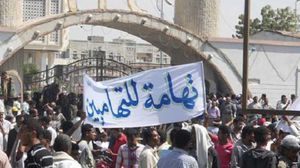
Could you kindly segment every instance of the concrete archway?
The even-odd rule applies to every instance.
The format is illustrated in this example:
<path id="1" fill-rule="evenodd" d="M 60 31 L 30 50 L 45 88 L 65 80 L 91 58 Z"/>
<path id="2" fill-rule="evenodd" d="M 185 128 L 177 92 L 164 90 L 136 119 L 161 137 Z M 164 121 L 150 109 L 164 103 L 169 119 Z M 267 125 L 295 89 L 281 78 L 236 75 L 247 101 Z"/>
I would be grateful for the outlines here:
<path id="1" fill-rule="evenodd" d="M 98 25 L 121 30 L 141 38 L 159 48 L 172 57 L 172 65 L 194 62 L 197 61 L 204 61 L 204 63 L 210 70 L 205 72 L 213 73 L 214 77 L 221 86 L 223 91 L 229 93 L 233 92 L 233 87 L 228 82 L 237 84 L 235 85 L 240 85 L 240 92 L 241 90 L 241 77 L 235 73 L 234 67 L 220 62 L 210 56 L 204 54 L 201 49 L 202 49 L 203 45 L 207 45 L 208 42 L 205 37 L 198 36 L 183 28 L 151 15 L 143 14 L 120 10 L 87 10 L 71 13 L 59 14 L 44 18 L 28 23 L 22 27 L 10 38 L 0 45 L 0 55 L 5 56 L 3 60 L 0 63 L 2 67 L 10 60 L 17 51 L 38 37 L 45 35 L 57 30 L 80 24 Z M 226 72 L 229 73 L 225 75 L 221 72 Z M 222 65 L 222 71 L 218 68 Z"/>

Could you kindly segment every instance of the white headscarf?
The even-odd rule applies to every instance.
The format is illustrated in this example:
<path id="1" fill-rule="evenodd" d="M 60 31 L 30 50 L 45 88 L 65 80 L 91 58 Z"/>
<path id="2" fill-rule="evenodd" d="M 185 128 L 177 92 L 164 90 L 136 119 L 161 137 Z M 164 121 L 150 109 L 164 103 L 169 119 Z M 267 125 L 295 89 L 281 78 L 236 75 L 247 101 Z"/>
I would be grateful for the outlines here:
<path id="1" fill-rule="evenodd" d="M 196 150 L 197 160 L 199 168 L 207 168 L 209 167 L 208 160 L 208 150 L 213 144 L 210 138 L 206 128 L 202 126 L 197 124 L 193 124 L 194 129 L 195 127 L 196 139 Z"/>

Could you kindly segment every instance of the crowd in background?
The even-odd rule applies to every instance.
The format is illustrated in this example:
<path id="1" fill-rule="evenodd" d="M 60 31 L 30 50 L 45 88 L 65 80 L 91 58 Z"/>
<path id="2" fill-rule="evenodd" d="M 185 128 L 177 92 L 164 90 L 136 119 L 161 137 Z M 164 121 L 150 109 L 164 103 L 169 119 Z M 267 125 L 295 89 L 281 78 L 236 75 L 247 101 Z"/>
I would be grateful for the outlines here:
<path id="1" fill-rule="evenodd" d="M 299 159 L 300 143 L 300 126 L 297 117 L 289 116 L 279 116 L 263 114 L 244 115 L 242 112 L 240 95 L 217 96 L 211 93 L 207 98 L 207 109 L 204 114 L 189 121 L 162 125 L 154 127 L 132 128 L 122 129 L 124 128 L 103 129 L 84 122 L 86 117 L 83 110 L 82 95 L 73 93 L 68 93 L 60 90 L 59 86 L 54 84 L 47 87 L 40 93 L 36 92 L 31 95 L 25 93 L 23 102 L 20 97 L 9 99 L 0 96 L 0 168 L 31 168 L 48 167 L 63 168 L 67 167 L 78 168 L 171 168 L 249 168 L 272 168 L 278 167 L 283 168 L 300 167 Z M 262 94 L 260 98 L 255 96 L 248 99 L 248 109 L 273 109 L 269 103 L 266 95 Z M 295 101 L 296 97 L 292 95 L 289 99 L 283 94 L 274 109 L 285 110 Z"/>

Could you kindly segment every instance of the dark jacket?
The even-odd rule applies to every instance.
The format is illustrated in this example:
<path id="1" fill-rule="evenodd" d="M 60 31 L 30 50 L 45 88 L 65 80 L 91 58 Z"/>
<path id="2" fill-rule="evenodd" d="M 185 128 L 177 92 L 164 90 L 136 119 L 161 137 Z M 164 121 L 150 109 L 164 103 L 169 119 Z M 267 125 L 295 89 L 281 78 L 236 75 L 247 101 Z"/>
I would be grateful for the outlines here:
<path id="1" fill-rule="evenodd" d="M 269 151 L 265 149 L 258 149 L 254 148 L 256 149 L 252 149 L 246 152 L 242 155 L 242 168 L 276 168 L 277 164 L 277 158 L 276 154 L 271 151 Z"/>

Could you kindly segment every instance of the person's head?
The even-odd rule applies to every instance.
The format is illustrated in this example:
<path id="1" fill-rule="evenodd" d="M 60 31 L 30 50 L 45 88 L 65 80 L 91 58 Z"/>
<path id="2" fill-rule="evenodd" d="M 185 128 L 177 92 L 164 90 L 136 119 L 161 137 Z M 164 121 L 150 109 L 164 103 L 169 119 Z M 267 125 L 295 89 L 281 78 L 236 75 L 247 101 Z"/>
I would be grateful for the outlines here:
<path id="1" fill-rule="evenodd" d="M 290 160 L 294 162 L 298 160 L 298 153 L 300 150 L 300 142 L 298 138 L 292 135 L 287 135 L 281 142 L 280 146 L 281 154 L 282 154 Z"/>
<path id="2" fill-rule="evenodd" d="M 46 116 L 49 117 L 50 121 L 51 120 L 53 119 L 54 111 L 52 108 L 48 108 L 46 111 Z"/>
<path id="3" fill-rule="evenodd" d="M 14 119 L 15 119 L 13 115 L 7 115 L 5 116 L 5 120 L 6 120 L 13 124 L 14 123 Z"/>
<path id="4" fill-rule="evenodd" d="M 113 137 L 117 139 L 117 138 L 121 136 L 122 132 L 122 129 L 120 128 L 115 128 L 111 129 L 111 132 L 110 132 L 112 136 Z"/>
<path id="5" fill-rule="evenodd" d="M 160 138 L 160 143 L 162 144 L 166 142 L 167 138 L 167 132 L 162 130 L 160 130 L 158 131 Z"/>
<path id="6" fill-rule="evenodd" d="M 254 132 L 255 138 L 255 140 L 258 146 L 259 145 L 263 146 L 267 145 L 268 141 L 271 139 L 271 135 L 270 131 L 267 127 L 263 126 L 259 126 L 261 127 L 256 128 Z"/>
<path id="7" fill-rule="evenodd" d="M 26 120 L 25 120 L 22 127 L 21 126 L 20 133 L 20 138 L 22 145 L 27 146 L 33 145 L 40 142 L 41 137 L 42 139 L 43 134 L 43 130 L 39 121 L 35 119 L 30 118 Z"/>
<path id="8" fill-rule="evenodd" d="M 18 115 L 19 111 L 20 111 L 18 107 L 14 106 L 13 106 L 11 110 L 11 111 L 13 115 L 14 116 Z"/>
<path id="9" fill-rule="evenodd" d="M 45 130 L 46 129 L 49 127 L 51 119 L 50 121 L 50 118 L 45 116 L 46 117 L 42 117 L 40 120 L 41 124 Z"/>
<path id="10" fill-rule="evenodd" d="M 254 127 L 252 126 L 245 126 L 242 131 L 241 138 L 247 142 L 249 142 L 254 143 L 255 141 L 254 131 Z"/>
<path id="11" fill-rule="evenodd" d="M 175 134 L 174 140 L 175 142 L 174 146 L 177 148 L 184 149 L 184 150 L 188 148 L 189 145 L 191 140 L 191 133 L 189 131 L 182 129 L 181 130 L 177 130 L 179 131 Z"/>
<path id="12" fill-rule="evenodd" d="M 230 137 L 230 129 L 229 127 L 225 125 L 221 125 L 219 128 L 218 135 L 219 140 L 223 142 L 227 142 Z"/>
<path id="13" fill-rule="evenodd" d="M 180 130 L 174 129 L 172 129 L 170 133 L 170 140 L 173 147 L 175 143 L 175 137 L 176 133 Z"/>
<path id="14" fill-rule="evenodd" d="M 0 112 L 0 121 L 4 121 L 4 112 Z"/>
<path id="15" fill-rule="evenodd" d="M 107 142 L 109 138 L 107 132 L 105 130 L 101 130 L 103 131 L 100 131 L 100 136 L 99 134 L 101 142 Z"/>
<path id="16" fill-rule="evenodd" d="M 37 119 L 39 118 L 39 114 L 37 109 L 36 108 L 32 108 L 32 110 L 31 108 L 29 112 L 30 116 L 31 117 Z"/>
<path id="17" fill-rule="evenodd" d="M 245 118 L 242 116 L 237 116 L 233 121 L 233 123 L 234 129 L 238 130 L 242 130 L 245 125 Z"/>
<path id="18" fill-rule="evenodd" d="M 156 129 L 151 127 L 150 128 L 146 128 L 142 131 L 142 135 L 144 143 L 152 147 L 158 146 L 160 143 L 160 137 Z"/>
<path id="19" fill-rule="evenodd" d="M 262 94 L 261 97 L 264 101 L 266 98 L 266 94 Z"/>
<path id="20" fill-rule="evenodd" d="M 281 98 L 281 103 L 286 104 L 287 100 L 287 99 L 286 95 L 282 95 Z"/>
<path id="21" fill-rule="evenodd" d="M 74 125 L 72 121 L 64 121 L 63 123 L 62 121 L 61 128 L 63 131 L 63 133 L 67 133 L 73 126 Z"/>
<path id="22" fill-rule="evenodd" d="M 82 125 L 81 131 L 82 133 L 82 139 L 84 139 L 88 141 L 95 140 L 96 138 L 96 133 L 94 127 L 90 124 L 86 124 Z"/>
<path id="23" fill-rule="evenodd" d="M 129 147 L 136 146 L 138 143 L 138 139 L 137 139 L 139 135 L 139 134 L 138 130 L 133 128 L 128 128 L 130 129 L 126 129 L 125 132 L 125 133 L 127 137 L 127 143 Z"/>
<path id="24" fill-rule="evenodd" d="M 253 102 L 256 103 L 258 102 L 258 97 L 256 96 L 253 97 Z"/>
<path id="25" fill-rule="evenodd" d="M 48 150 L 50 148 L 51 138 L 52 140 L 52 135 L 50 131 L 48 130 L 43 130 L 43 132 L 41 140 L 41 144 L 44 145 Z"/>
<path id="26" fill-rule="evenodd" d="M 226 96 L 226 103 L 230 103 L 231 101 L 231 97 L 230 96 Z"/>
<path id="27" fill-rule="evenodd" d="M 216 107 L 217 106 L 217 102 L 216 101 L 212 101 L 212 107 Z"/>
<path id="28" fill-rule="evenodd" d="M 291 94 L 291 98 L 290 96 L 292 102 L 294 102 L 296 98 L 296 95 L 295 94 Z"/>
<path id="29" fill-rule="evenodd" d="M 24 116 L 22 115 L 17 115 L 16 118 L 16 123 L 17 127 L 21 127 L 23 125 L 24 121 Z"/>
<path id="30" fill-rule="evenodd" d="M 65 153 L 71 154 L 72 146 L 71 138 L 67 135 L 65 134 L 61 134 L 57 136 L 55 140 L 53 145 L 53 149 L 57 152 L 61 151 L 63 152 L 67 152 Z"/>
<path id="31" fill-rule="evenodd" d="M 236 100 L 236 96 L 237 98 L 236 94 L 232 94 L 231 96 L 231 100 Z"/>
<path id="32" fill-rule="evenodd" d="M 278 135 L 278 140 L 280 141 L 286 137 L 286 136 L 290 134 L 291 133 L 286 131 L 288 130 L 280 129 Z"/>
<path id="33" fill-rule="evenodd" d="M 279 131 L 276 127 L 276 125 L 277 124 L 274 123 L 270 124 L 267 128 L 270 130 L 271 134 L 271 139 L 278 139 L 279 135 Z"/>

